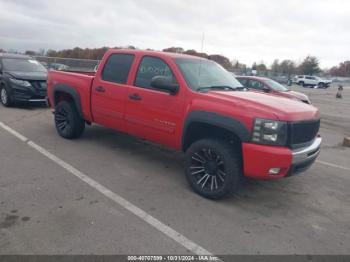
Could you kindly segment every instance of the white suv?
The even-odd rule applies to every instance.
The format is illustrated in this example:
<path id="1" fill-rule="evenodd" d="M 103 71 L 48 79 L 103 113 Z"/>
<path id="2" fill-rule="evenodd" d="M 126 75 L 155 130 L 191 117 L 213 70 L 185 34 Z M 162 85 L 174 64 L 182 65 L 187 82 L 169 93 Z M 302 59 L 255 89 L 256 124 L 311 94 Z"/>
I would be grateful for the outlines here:
<path id="1" fill-rule="evenodd" d="M 297 84 L 305 87 L 306 86 L 312 86 L 312 87 L 316 86 L 320 88 L 328 88 L 332 82 L 332 80 L 328 80 L 320 78 L 316 76 L 304 75 L 298 75 L 294 77 L 293 82 Z"/>

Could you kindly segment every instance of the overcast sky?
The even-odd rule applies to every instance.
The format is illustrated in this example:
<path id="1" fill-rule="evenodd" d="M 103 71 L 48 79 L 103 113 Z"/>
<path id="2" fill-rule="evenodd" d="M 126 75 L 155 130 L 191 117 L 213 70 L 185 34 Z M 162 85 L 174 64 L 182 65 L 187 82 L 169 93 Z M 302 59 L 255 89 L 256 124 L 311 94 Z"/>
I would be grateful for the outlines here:
<path id="1" fill-rule="evenodd" d="M 167 0 L 58 0 L 54 1 L 44 0 L 0 0 L 0 48 L 23 51 L 27 50 L 72 48 L 76 46 L 83 47 L 122 46 L 133 45 L 142 49 L 150 48 L 159 50 L 170 46 L 180 46 L 186 49 L 201 50 L 202 32 L 205 36 L 203 52 L 214 54 L 222 54 L 231 59 L 237 59 L 249 66 L 255 61 L 263 61 L 270 65 L 275 58 L 299 61 L 309 54 L 319 57 L 322 67 L 329 67 L 345 60 L 350 60 L 350 0 L 310 0 L 306 1 L 292 0 L 285 1 L 281 0 Z"/>

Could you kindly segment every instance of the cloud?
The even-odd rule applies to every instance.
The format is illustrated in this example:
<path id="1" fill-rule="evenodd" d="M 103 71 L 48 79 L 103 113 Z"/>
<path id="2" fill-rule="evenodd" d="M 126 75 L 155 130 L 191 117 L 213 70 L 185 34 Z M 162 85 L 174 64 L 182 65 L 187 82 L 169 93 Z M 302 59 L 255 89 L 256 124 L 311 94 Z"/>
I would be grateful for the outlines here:
<path id="1" fill-rule="evenodd" d="M 187 49 L 201 49 L 202 32 L 205 36 L 204 51 L 208 53 L 218 53 L 250 65 L 255 61 L 263 61 L 270 65 L 275 58 L 299 60 L 310 54 L 319 57 L 323 67 L 329 67 L 350 58 L 350 34 L 347 34 L 347 27 L 350 23 L 350 17 L 347 13 L 350 8 L 350 1 L 344 0 L 303 1 L 299 0 L 280 1 L 274 0 L 236 1 L 224 0 L 179 0 L 173 1 L 151 0 L 146 1 L 138 0 L 95 0 L 73 1 L 63 0 L 57 1 L 35 0 L 0 0 L 0 48 L 20 50 L 56 49 L 71 48 L 76 46 L 85 47 L 118 46 L 134 45 L 140 48 L 161 49 L 172 46 L 181 46 Z"/>

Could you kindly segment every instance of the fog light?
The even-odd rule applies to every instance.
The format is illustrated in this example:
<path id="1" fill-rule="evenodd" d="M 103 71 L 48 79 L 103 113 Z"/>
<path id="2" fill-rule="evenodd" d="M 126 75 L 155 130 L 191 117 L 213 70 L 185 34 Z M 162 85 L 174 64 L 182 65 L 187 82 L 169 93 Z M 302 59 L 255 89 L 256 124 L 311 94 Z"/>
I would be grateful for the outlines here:
<path id="1" fill-rule="evenodd" d="M 281 169 L 282 168 L 273 168 L 269 169 L 269 175 L 278 175 Z"/>

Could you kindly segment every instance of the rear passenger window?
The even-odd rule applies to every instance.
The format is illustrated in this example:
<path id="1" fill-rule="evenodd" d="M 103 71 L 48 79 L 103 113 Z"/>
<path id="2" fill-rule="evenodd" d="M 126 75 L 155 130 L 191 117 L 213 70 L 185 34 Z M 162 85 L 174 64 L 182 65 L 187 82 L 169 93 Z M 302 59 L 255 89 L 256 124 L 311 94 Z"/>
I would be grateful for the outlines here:
<path id="1" fill-rule="evenodd" d="M 171 70 L 166 63 L 162 60 L 158 58 L 154 57 L 144 57 L 141 62 L 139 66 L 135 82 L 135 86 L 139 87 L 148 88 L 152 88 L 151 85 L 152 78 L 156 76 L 164 76 L 170 79 L 174 84 L 177 83 L 175 78 Z"/>
<path id="2" fill-rule="evenodd" d="M 102 74 L 102 80 L 115 83 L 126 84 L 128 78 L 129 72 L 133 62 L 134 56 L 129 54 L 112 54 L 108 59 L 108 60 L 105 65 Z"/>

